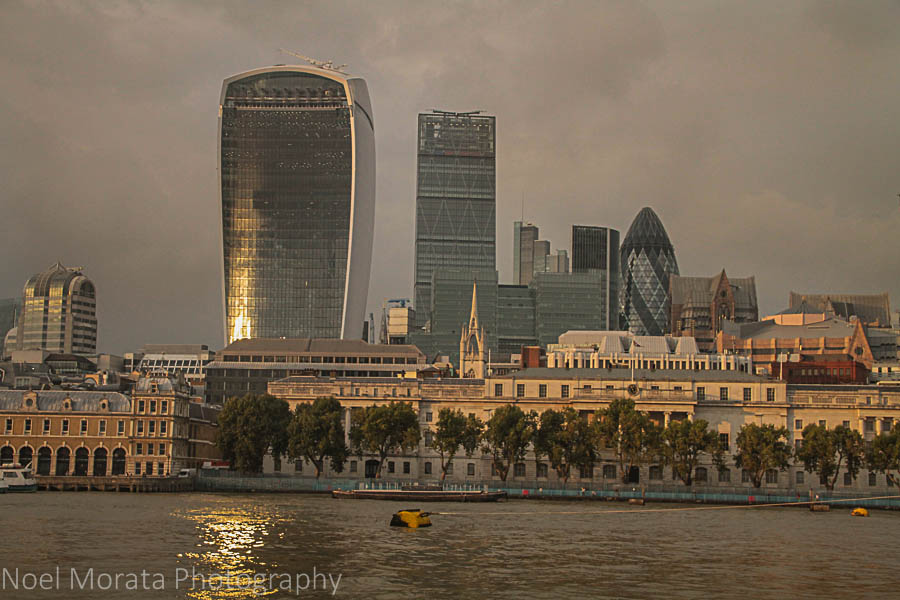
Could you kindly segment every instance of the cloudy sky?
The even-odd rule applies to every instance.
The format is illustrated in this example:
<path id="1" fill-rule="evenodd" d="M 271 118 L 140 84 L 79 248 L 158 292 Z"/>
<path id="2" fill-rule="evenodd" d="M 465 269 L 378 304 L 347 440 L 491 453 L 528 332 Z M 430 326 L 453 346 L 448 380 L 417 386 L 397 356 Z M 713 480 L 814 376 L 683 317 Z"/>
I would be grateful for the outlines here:
<path id="1" fill-rule="evenodd" d="M 366 78 L 372 95 L 377 138 L 378 202 L 369 310 L 376 312 L 384 298 L 412 295 L 416 113 L 434 108 L 463 111 L 480 109 L 498 117 L 498 265 L 502 282 L 512 280 L 512 222 L 524 213 L 557 248 L 569 248 L 571 223 L 605 225 L 625 231 L 641 206 L 653 206 L 674 243 L 682 275 L 712 275 L 724 267 L 733 276 L 755 275 L 763 314 L 785 308 L 789 292 L 890 292 L 896 307 L 900 301 L 900 29 L 900 4 L 893 0 L 854 2 L 534 2 L 530 1 L 292 2 L 7 2 L 0 23 L 0 133 L 0 168 L 2 215 L 0 297 L 17 296 L 28 277 L 58 261 L 83 267 L 97 285 L 101 351 L 121 353 L 148 343 L 207 343 L 215 349 L 222 345 L 220 228 L 216 174 L 217 103 L 223 78 L 255 67 L 294 61 L 276 51 L 280 47 L 349 65 L 347 71 Z"/>

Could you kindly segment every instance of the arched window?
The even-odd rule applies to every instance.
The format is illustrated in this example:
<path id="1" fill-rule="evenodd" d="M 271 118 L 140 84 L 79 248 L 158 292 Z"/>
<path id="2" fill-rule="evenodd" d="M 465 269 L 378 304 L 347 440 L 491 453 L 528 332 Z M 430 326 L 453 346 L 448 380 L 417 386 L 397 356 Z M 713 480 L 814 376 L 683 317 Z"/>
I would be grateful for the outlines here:
<path id="1" fill-rule="evenodd" d="M 10 464 L 14 462 L 14 451 L 12 447 L 7 445 L 0 448 L 0 464 Z"/>
<path id="2" fill-rule="evenodd" d="M 23 446 L 19 451 L 19 464 L 24 467 L 30 466 L 33 456 L 33 449 L 29 446 Z"/>
<path id="3" fill-rule="evenodd" d="M 81 447 L 76 450 L 75 458 L 74 476 L 87 476 L 88 468 L 90 452 L 87 448 Z"/>
<path id="4" fill-rule="evenodd" d="M 107 461 L 108 453 L 106 449 L 101 447 L 96 449 L 94 452 L 94 463 L 92 472 L 94 476 L 105 476 L 107 472 Z"/>
<path id="5" fill-rule="evenodd" d="M 37 473 L 39 475 L 50 475 L 52 458 L 52 452 L 50 448 L 46 447 L 42 447 L 38 450 Z"/>
<path id="6" fill-rule="evenodd" d="M 112 464 L 112 475 L 125 475 L 126 457 L 125 450 L 121 448 L 118 448 L 113 451 Z"/>
<path id="7" fill-rule="evenodd" d="M 56 467 L 55 474 L 58 476 L 68 475 L 71 452 L 67 447 L 62 447 L 57 450 L 56 457 Z"/>

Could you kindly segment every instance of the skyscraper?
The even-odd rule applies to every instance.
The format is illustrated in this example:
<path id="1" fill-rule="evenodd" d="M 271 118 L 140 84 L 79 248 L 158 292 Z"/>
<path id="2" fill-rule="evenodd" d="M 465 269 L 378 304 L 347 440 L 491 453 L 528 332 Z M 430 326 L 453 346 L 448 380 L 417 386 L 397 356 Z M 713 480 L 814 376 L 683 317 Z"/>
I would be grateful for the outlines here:
<path id="1" fill-rule="evenodd" d="M 600 276 L 603 293 L 602 302 L 602 309 L 605 315 L 604 324 L 607 329 L 612 330 L 618 329 L 618 288 L 620 272 L 619 267 L 619 230 L 596 226 L 572 225 L 571 262 L 571 273 L 596 273 Z"/>
<path id="2" fill-rule="evenodd" d="M 659 336 L 667 333 L 670 307 L 669 288 L 669 276 L 679 274 L 673 246 L 659 218 L 650 207 L 644 207 L 635 218 L 628 231 L 621 246 L 620 261 L 622 272 L 622 284 L 620 290 L 621 327 L 637 335 Z"/>
<path id="3" fill-rule="evenodd" d="M 430 321 L 432 273 L 450 269 L 467 271 L 496 269 L 495 117 L 479 115 L 479 111 L 464 113 L 435 111 L 430 114 L 418 114 L 415 270 L 414 275 L 414 304 L 416 312 L 416 326 L 420 328 Z"/>
<path id="4" fill-rule="evenodd" d="M 69 268 L 57 263 L 48 269 L 31 277 L 23 289 L 22 312 L 18 318 L 15 349 L 22 350 L 40 349 L 55 353 L 78 354 L 92 354 L 96 352 L 97 342 L 96 293 L 93 282 L 82 273 L 80 268 Z"/>
<path id="5" fill-rule="evenodd" d="M 220 192 L 222 209 L 225 343 L 243 338 L 278 337 L 359 338 L 365 316 L 373 237 L 375 194 L 375 158 L 373 114 L 365 81 L 334 70 L 305 66 L 276 66 L 247 71 L 224 80 L 219 109 Z"/>
<path id="6" fill-rule="evenodd" d="M 530 223 L 524 223 L 517 220 L 514 224 L 514 267 L 513 282 L 517 285 L 528 285 L 531 281 L 533 276 L 536 257 L 535 243 L 538 243 L 539 230 L 537 226 Z M 549 254 L 549 242 L 546 242 L 548 248 L 545 254 Z"/>

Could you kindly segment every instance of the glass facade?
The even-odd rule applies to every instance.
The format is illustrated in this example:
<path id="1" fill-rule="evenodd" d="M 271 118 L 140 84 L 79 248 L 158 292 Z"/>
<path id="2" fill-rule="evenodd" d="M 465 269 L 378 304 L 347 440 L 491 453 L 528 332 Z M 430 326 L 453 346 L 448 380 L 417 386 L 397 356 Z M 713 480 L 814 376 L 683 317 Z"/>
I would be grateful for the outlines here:
<path id="1" fill-rule="evenodd" d="M 515 221 L 514 226 L 514 267 L 513 282 L 518 285 L 527 285 L 531 282 L 538 254 L 543 257 L 549 253 L 549 242 L 539 242 L 546 245 L 546 252 L 539 252 L 537 247 L 539 234 L 539 228 L 531 223 L 524 224 L 520 221 Z"/>
<path id="2" fill-rule="evenodd" d="M 537 341 L 535 331 L 535 299 L 534 290 L 528 286 L 520 285 L 499 285 L 497 297 L 498 331 L 498 349 L 500 357 L 520 353 L 522 345 L 535 345 Z"/>
<path id="3" fill-rule="evenodd" d="M 374 150 L 371 115 L 364 81 L 348 80 L 337 73 L 302 67 L 274 67 L 232 77 L 223 86 L 220 121 L 221 188 L 226 342 L 253 337 L 359 337 L 367 293 L 374 208 Z M 348 277 L 354 233 L 369 240 L 352 259 L 366 263 L 359 269 L 365 285 Z M 352 287 L 363 288 L 361 307 L 349 315 L 347 300 Z M 371 181 L 360 181 L 359 161 L 372 165 L 364 173 Z M 355 95 L 353 81 L 359 89 Z"/>
<path id="4" fill-rule="evenodd" d="M 570 330 L 608 330 L 609 306 L 607 302 L 608 276 L 607 271 L 593 270 L 585 273 L 535 273 L 532 285 L 535 296 L 535 331 L 538 343 L 542 346 L 557 342 L 560 335 Z"/>
<path id="5" fill-rule="evenodd" d="M 496 271 L 495 117 L 466 113 L 435 112 L 418 116 L 416 229 L 414 289 L 417 328 L 423 327 L 431 320 L 431 274 L 448 269 Z"/>
<path id="6" fill-rule="evenodd" d="M 607 309 L 618 305 L 618 289 L 620 273 L 619 256 L 619 231 L 611 228 L 592 226 L 573 225 L 572 231 L 571 273 L 585 273 L 596 272 L 601 273 L 604 284 L 602 301 Z M 618 310 L 605 310 L 602 329 L 615 330 L 619 328 L 618 317 Z"/>
<path id="7" fill-rule="evenodd" d="M 97 338 L 96 293 L 93 283 L 76 268 L 67 268 L 58 263 L 49 269 L 30 278 L 23 291 L 22 311 L 18 319 L 16 338 L 16 350 L 41 349 L 56 353 L 91 354 L 96 352 Z"/>
<path id="8" fill-rule="evenodd" d="M 620 325 L 635 334 L 656 336 L 666 334 L 668 327 L 670 305 L 669 290 L 669 276 L 679 274 L 673 246 L 659 218 L 651 208 L 645 207 L 639 212 L 625 236 L 621 249 L 622 281 L 620 289 Z"/>

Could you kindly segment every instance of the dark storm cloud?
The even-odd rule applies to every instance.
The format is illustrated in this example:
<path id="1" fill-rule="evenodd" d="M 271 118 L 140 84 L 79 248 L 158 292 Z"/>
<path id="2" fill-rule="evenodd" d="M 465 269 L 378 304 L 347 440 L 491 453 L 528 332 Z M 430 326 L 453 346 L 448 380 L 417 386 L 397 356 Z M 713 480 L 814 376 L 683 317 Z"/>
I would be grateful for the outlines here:
<path id="1" fill-rule="evenodd" d="M 748 3 L 516 2 L 209 2 L 45 2 L 5 3 L 0 28 L 0 126 L 5 142 L 0 149 L 5 260 L 0 265 L 0 296 L 16 296 L 27 277 L 57 261 L 84 266 L 98 286 L 102 350 L 124 352 L 147 342 L 203 342 L 221 346 L 221 294 L 216 169 L 216 107 L 223 78 L 256 66 L 295 61 L 275 51 L 280 47 L 351 65 L 347 70 L 366 78 L 373 98 L 378 156 L 378 205 L 370 307 L 374 312 L 384 298 L 411 293 L 414 215 L 416 113 L 433 108 L 486 111 L 498 117 L 498 263 L 503 280 L 511 278 L 511 222 L 524 212 L 557 247 L 568 248 L 571 223 L 610 225 L 624 232 L 641 206 L 653 205 L 667 227 L 684 274 L 709 275 L 724 267 L 734 276 L 756 275 L 763 313 L 785 307 L 788 291 L 888 291 L 900 303 L 900 255 L 897 244 L 900 138 L 900 36 L 896 31 L 900 10 L 895 2 Z"/>

